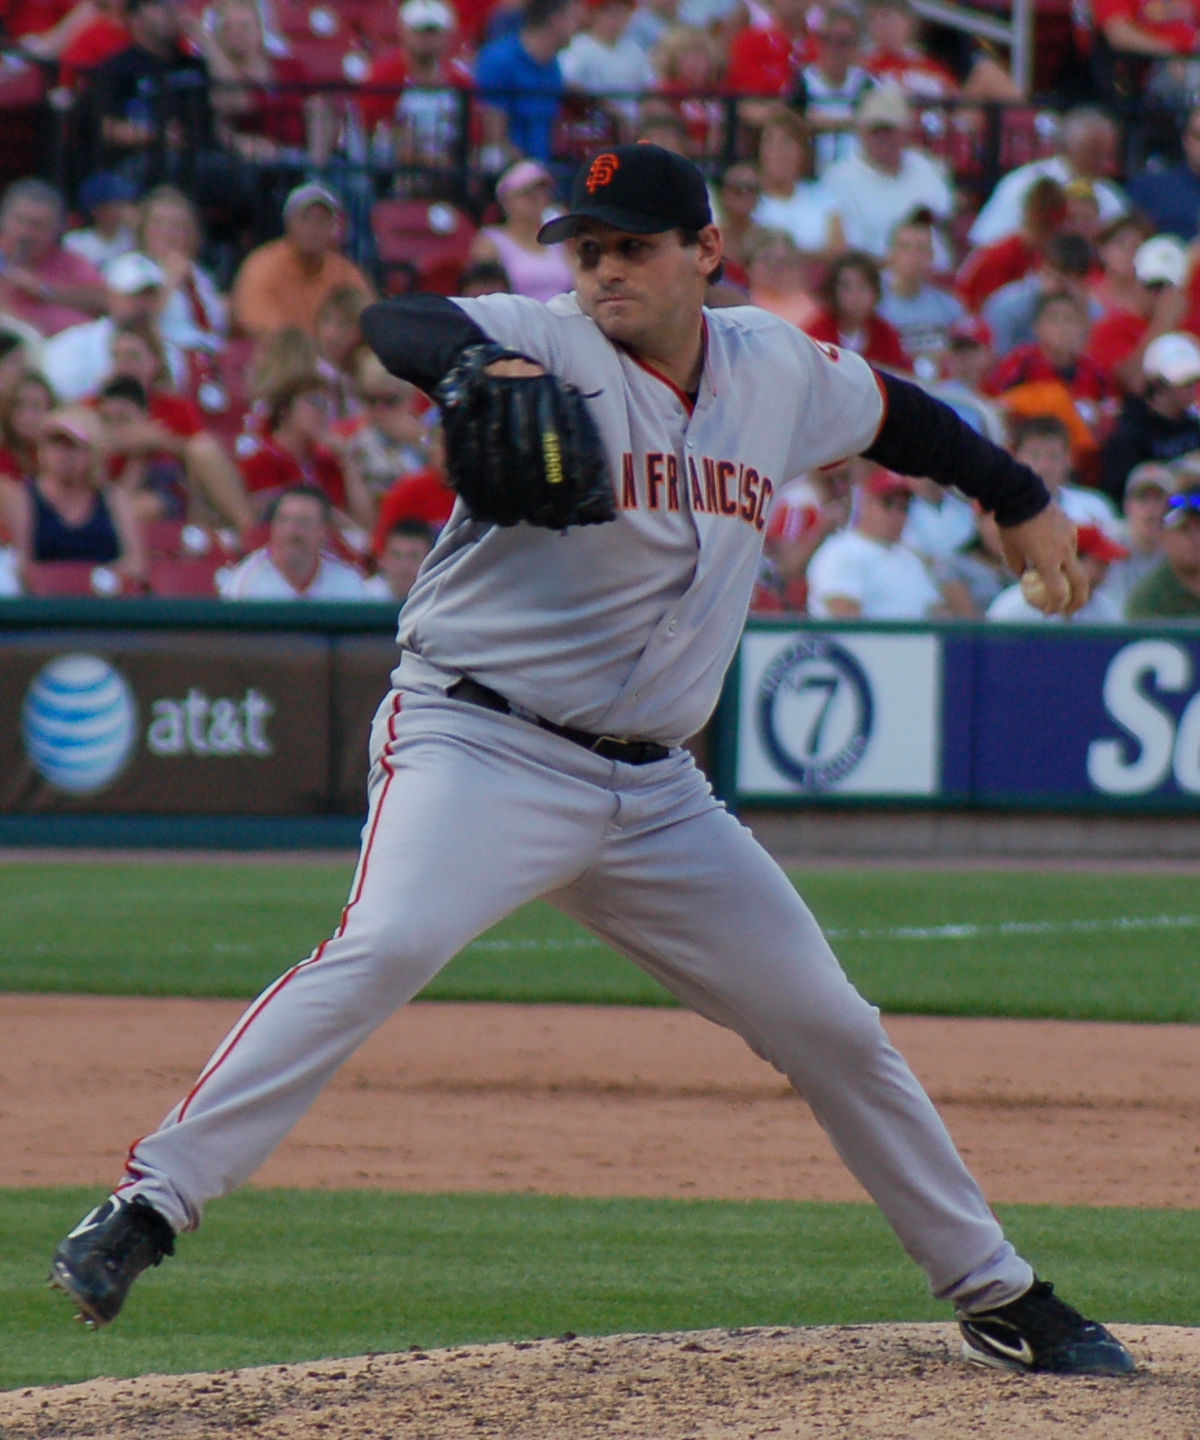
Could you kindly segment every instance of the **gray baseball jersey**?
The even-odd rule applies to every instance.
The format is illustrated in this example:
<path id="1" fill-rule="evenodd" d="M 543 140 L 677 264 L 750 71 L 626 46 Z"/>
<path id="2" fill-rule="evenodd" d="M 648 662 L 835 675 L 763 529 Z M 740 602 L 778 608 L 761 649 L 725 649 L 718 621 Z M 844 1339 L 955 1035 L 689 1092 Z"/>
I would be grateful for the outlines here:
<path id="1" fill-rule="evenodd" d="M 613 524 L 558 533 L 521 525 L 512 529 L 477 526 L 460 505 L 427 561 L 402 612 L 400 645 L 448 671 L 465 671 L 535 713 L 591 732 L 679 743 L 702 727 L 713 709 L 742 629 L 757 572 L 767 513 L 775 490 L 799 473 L 859 452 L 872 443 L 884 408 L 874 372 L 856 355 L 821 348 L 797 329 L 751 306 L 706 312 L 707 357 L 696 403 L 606 339 L 569 294 L 545 305 L 519 296 L 499 295 L 455 302 L 488 334 L 583 390 L 611 460 L 619 517 Z"/>
<path id="2" fill-rule="evenodd" d="M 586 392 L 609 453 L 620 515 L 612 522 L 558 534 L 521 524 L 505 530 L 475 523 L 460 505 L 422 571 L 399 625 L 404 655 L 373 727 L 368 816 L 352 891 L 337 932 L 257 999 L 159 1129 L 131 1146 L 121 1193 L 142 1196 L 179 1230 L 197 1226 L 205 1203 L 248 1179 L 359 1043 L 472 939 L 523 902 L 544 896 L 653 976 L 695 1011 L 738 1032 L 800 1092 L 939 1296 L 977 1310 L 1023 1293 L 1033 1274 L 1005 1237 L 922 1088 L 889 1041 L 876 1010 L 849 984 L 809 910 L 771 858 L 720 803 L 680 742 L 709 716 L 746 613 L 771 496 L 787 478 L 870 446 L 884 409 L 874 373 L 856 356 L 823 350 L 787 324 L 751 308 L 709 312 L 703 377 L 695 402 L 607 340 L 568 296 L 547 305 L 508 296 L 457 302 L 486 334 L 529 355 Z M 602 735 L 661 742 L 636 760 L 623 745 L 614 756 L 537 723 L 538 718 Z M 423 314 L 400 305 L 395 313 L 401 355 Z"/>

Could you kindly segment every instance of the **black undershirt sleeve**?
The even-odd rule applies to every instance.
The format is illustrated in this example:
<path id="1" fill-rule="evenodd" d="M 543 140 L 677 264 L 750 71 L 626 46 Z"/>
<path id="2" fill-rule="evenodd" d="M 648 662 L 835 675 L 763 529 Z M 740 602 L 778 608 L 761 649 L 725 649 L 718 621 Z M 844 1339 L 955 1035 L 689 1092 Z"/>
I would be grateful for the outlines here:
<path id="1" fill-rule="evenodd" d="M 415 294 L 372 304 L 363 311 L 360 322 L 367 343 L 390 372 L 428 392 L 434 388 L 451 368 L 459 352 L 470 345 L 487 341 L 489 337 L 461 308 L 440 295 Z"/>
<path id="2" fill-rule="evenodd" d="M 953 486 L 982 505 L 1003 526 L 1014 526 L 1039 514 L 1051 501 L 1047 487 L 1032 469 L 1015 461 L 1008 453 L 973 430 L 950 407 L 911 382 L 877 371 L 886 402 L 885 416 L 874 442 L 864 453 L 865 457 L 901 474 L 930 478 L 944 486 Z"/>

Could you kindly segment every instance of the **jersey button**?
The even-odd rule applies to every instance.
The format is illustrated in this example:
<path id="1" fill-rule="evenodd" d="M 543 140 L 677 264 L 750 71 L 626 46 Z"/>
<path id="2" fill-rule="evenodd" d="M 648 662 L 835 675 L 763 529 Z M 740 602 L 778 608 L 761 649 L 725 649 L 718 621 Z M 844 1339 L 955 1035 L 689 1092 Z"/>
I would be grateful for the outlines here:
<path id="1" fill-rule="evenodd" d="M 667 626 L 667 630 L 670 635 L 674 635 L 678 629 L 678 622 L 675 618 L 669 621 Z"/>

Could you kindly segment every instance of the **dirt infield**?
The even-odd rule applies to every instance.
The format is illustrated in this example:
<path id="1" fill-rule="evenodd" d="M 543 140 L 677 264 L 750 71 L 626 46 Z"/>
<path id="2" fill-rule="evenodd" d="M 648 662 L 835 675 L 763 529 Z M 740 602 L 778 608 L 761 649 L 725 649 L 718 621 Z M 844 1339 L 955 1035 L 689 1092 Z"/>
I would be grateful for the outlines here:
<path id="1" fill-rule="evenodd" d="M 401 1010 L 348 1063 L 256 1178 L 263 1184 L 328 1188 L 364 1186 L 413 1190 L 535 1191 L 552 1194 L 844 1200 L 865 1198 L 813 1120 L 782 1079 L 732 1035 L 685 1011 L 643 1008 L 419 1003 Z M 1200 1194 L 1200 1074 L 1195 1027 L 893 1017 L 888 1030 L 927 1087 L 992 1201 L 1192 1207 Z M 8 1185 L 109 1184 L 116 1180 L 129 1141 L 153 1125 L 187 1089 L 202 1063 L 243 1009 L 239 1002 L 0 995 L 0 1159 Z"/>
<path id="2" fill-rule="evenodd" d="M 1196 1401 L 1200 1331 L 1145 1327 L 1115 1327 L 1143 1363 L 1141 1374 L 1126 1380 L 1070 1380 L 1010 1375 L 960 1364 L 951 1325 L 900 1325 L 779 1330 L 704 1331 L 686 1335 L 577 1338 L 264 1368 L 199 1376 L 106 1381 L 0 1397 L 0 1433 L 8 1440 L 235 1440 L 480 1440 L 853 1440 L 1194 1440 L 1200 1432 Z"/>
<path id="3" fill-rule="evenodd" d="M 655 1440 L 809 1440 L 949 1440 L 950 1436 L 1200 1440 L 1200 1331 L 1116 1326 L 1144 1366 L 1133 1381 L 1058 1381 L 1009 1376 L 957 1364 L 952 1328 L 943 1324 L 563 1340 L 175 1378 L 154 1377 L 0 1395 L 0 1436 L 12 1440 L 221 1437 L 246 1432 L 273 1440 L 451 1440 L 485 1435 L 540 1440 L 598 1436 Z M 669 1010 L 420 1004 L 399 1012 L 347 1066 L 256 1179 L 270 1185 L 538 1191 L 557 1194 L 862 1199 L 805 1108 L 738 1040 L 687 1013 Z M 1200 1192 L 1200 1080 L 1194 1028 L 893 1018 L 887 1027 L 937 1101 L 956 1139 L 993 1201 L 1190 1207 Z M 145 1131 L 178 1097 L 242 1007 L 224 1002 L 1 996 L 0 1009 L 0 1154 L 8 1185 L 111 1184 L 130 1138 Z"/>

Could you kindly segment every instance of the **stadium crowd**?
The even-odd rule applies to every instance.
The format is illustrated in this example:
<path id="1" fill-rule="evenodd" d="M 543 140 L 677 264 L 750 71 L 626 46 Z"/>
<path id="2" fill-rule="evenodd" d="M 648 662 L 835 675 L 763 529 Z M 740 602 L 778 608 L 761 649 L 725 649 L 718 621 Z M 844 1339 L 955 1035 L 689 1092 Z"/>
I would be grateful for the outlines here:
<path id="1" fill-rule="evenodd" d="M 581 157 L 604 145 L 643 137 L 692 156 L 706 170 L 728 257 L 710 303 L 762 305 L 812 335 L 916 379 L 1040 473 L 1074 521 L 1095 597 L 1070 624 L 1200 617 L 1200 58 L 1200 0 L 1164 8 L 1135 0 L 1094 0 L 1073 41 L 1094 59 L 1115 57 L 1175 123 L 1136 170 L 1098 63 L 1091 94 L 1033 105 L 997 54 L 976 44 L 933 49 L 906 0 L 372 0 L 0 0 L 0 40 L 9 69 L 36 66 L 65 118 L 70 162 L 11 179 L 0 198 L 0 594 L 142 594 L 401 602 L 455 500 L 445 483 L 436 412 L 427 398 L 388 374 L 362 343 L 358 314 L 374 296 L 417 288 L 458 295 L 510 290 L 545 301 L 571 286 L 567 256 L 533 238 Z M 993 524 L 958 495 L 857 460 L 814 475 L 785 477 L 770 517 L 755 609 L 835 618 L 1040 620 L 1004 566 Z"/>

